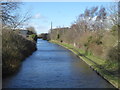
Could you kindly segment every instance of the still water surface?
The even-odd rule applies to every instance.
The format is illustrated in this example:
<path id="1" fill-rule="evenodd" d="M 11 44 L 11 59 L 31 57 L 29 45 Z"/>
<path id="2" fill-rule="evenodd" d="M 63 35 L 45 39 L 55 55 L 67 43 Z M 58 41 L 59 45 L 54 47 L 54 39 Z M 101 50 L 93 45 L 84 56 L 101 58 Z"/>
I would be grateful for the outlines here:
<path id="1" fill-rule="evenodd" d="M 77 57 L 70 51 L 58 45 L 51 43 L 48 42 L 44 40 L 38 39 L 37 44 L 37 51 L 36 51 L 29 57 L 25 60 L 24 60 L 20 69 L 17 73 L 9 77 L 3 79 L 3 88 L 112 88 L 114 87 L 98 75 L 90 68 L 89 68 L 87 64 Z"/>

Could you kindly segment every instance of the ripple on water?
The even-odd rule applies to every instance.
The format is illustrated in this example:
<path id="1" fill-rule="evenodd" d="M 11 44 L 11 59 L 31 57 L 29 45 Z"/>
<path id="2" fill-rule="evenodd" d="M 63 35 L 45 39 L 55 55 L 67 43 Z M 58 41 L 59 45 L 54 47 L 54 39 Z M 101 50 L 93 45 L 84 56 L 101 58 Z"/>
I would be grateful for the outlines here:
<path id="1" fill-rule="evenodd" d="M 62 47 L 55 44 L 50 43 L 46 41 L 39 39 L 38 38 L 37 44 L 37 48 L 38 50 L 36 51 L 29 57 L 25 60 L 23 62 L 19 72 L 16 74 L 10 77 L 4 78 L 3 81 L 3 88 L 113 88 L 113 86 L 107 82 L 102 78 L 96 74 L 93 70 L 88 67 L 88 65 L 81 60 L 68 50 Z"/>

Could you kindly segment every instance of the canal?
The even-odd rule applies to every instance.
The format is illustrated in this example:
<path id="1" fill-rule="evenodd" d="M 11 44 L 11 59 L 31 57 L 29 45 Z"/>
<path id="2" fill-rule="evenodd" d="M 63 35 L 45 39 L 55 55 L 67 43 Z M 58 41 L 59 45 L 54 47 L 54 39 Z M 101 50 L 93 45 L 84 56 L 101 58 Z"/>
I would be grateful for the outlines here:
<path id="1" fill-rule="evenodd" d="M 21 66 L 18 72 L 13 75 L 9 76 L 10 77 L 3 78 L 3 88 L 113 88 L 113 86 L 106 81 L 90 68 L 89 67 L 85 62 L 80 59 L 70 51 L 60 46 L 49 42 L 41 39 L 38 39 L 37 42 L 37 51 L 36 51 L 30 56 L 23 61 Z"/>

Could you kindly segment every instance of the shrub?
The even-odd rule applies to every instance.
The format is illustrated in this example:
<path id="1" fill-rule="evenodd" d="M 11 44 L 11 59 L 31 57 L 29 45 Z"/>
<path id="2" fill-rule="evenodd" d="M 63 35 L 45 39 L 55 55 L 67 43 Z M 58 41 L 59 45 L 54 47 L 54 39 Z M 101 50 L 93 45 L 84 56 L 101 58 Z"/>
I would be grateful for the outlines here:
<path id="1" fill-rule="evenodd" d="M 32 40 L 37 41 L 37 35 L 36 34 L 32 34 L 31 33 L 30 38 L 32 38 Z"/>
<path id="2" fill-rule="evenodd" d="M 60 37 L 59 33 L 57 36 L 57 39 L 61 38 Z"/>
<path id="3" fill-rule="evenodd" d="M 32 54 L 32 52 L 36 50 L 36 44 L 34 42 L 30 41 L 14 32 L 12 30 L 8 30 L 4 29 L 3 32 L 2 37 L 3 35 L 2 39 L 3 43 L 2 41 L 2 68 L 3 74 L 9 74 L 16 71 L 18 69 L 21 62 L 23 60 L 28 56 L 31 54 Z"/>
<path id="4" fill-rule="evenodd" d="M 95 56 L 101 57 L 101 56 L 103 53 L 103 49 L 102 45 L 98 45 L 93 43 L 93 44 L 90 45 L 90 49 Z"/>
<path id="5" fill-rule="evenodd" d="M 120 53 L 120 49 L 119 51 L 117 46 L 114 47 L 109 49 L 108 53 L 106 57 L 107 60 L 112 61 L 118 61 L 118 53 Z M 120 61 L 119 60 L 119 62 L 120 62 Z"/>

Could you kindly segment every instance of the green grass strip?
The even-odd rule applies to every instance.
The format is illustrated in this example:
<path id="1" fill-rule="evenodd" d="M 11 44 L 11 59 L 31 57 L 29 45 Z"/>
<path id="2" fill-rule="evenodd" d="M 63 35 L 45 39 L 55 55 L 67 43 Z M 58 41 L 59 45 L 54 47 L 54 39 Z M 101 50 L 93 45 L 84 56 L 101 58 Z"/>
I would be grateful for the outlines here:
<path id="1" fill-rule="evenodd" d="M 85 58 L 84 56 L 80 56 L 79 53 L 83 54 L 86 52 L 82 50 L 74 47 L 75 46 L 66 43 L 62 43 L 54 40 L 51 40 L 50 42 L 60 45 L 68 49 L 78 56 L 85 62 L 96 72 L 110 83 L 115 87 L 118 88 L 119 85 L 120 87 L 120 83 L 118 86 L 118 81 L 120 81 L 120 77 L 119 79 L 118 77 L 113 75 L 108 72 L 103 68 L 100 67 L 105 64 L 104 60 L 103 60 L 92 55 L 85 55 Z"/>

